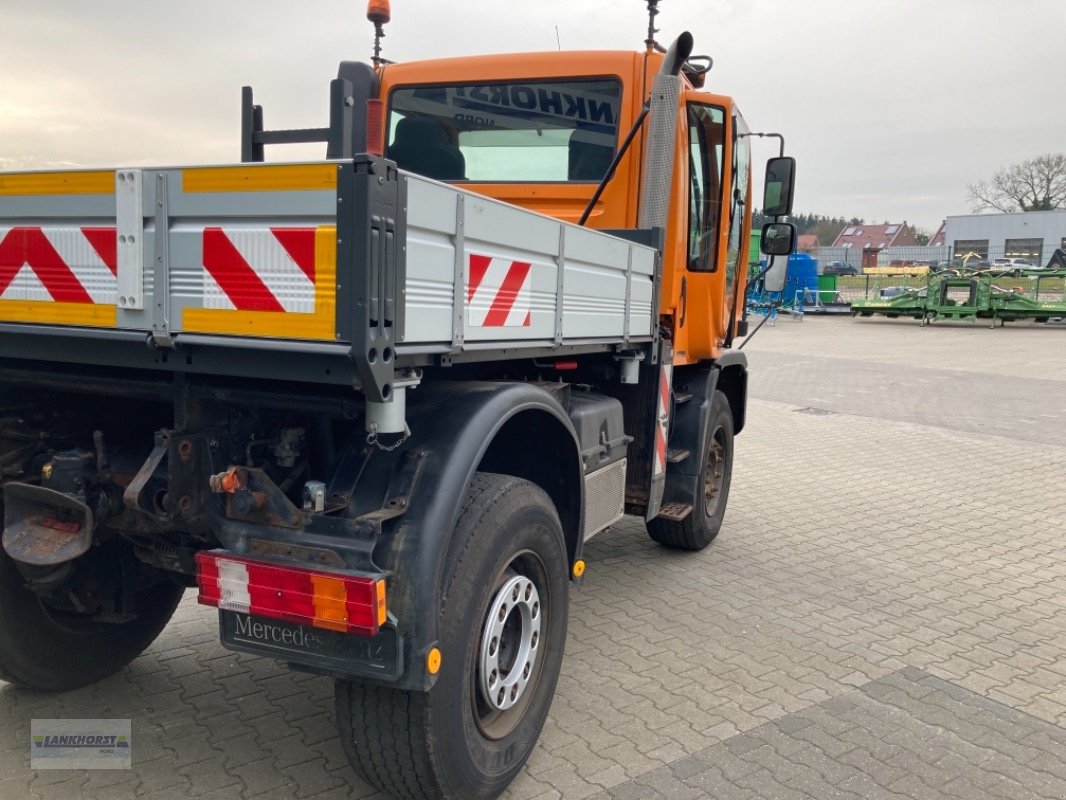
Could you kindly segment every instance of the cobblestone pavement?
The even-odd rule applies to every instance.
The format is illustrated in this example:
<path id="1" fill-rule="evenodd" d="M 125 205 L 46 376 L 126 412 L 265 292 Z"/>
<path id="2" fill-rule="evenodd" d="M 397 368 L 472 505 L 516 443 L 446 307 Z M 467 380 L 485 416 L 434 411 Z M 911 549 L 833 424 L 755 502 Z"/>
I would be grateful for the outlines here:
<path id="1" fill-rule="evenodd" d="M 723 533 L 706 552 L 684 555 L 655 546 L 638 520 L 628 520 L 589 543 L 587 582 L 574 590 L 567 655 L 551 716 L 533 756 L 505 797 L 509 799 L 754 797 L 1061 798 L 1066 794 L 1066 578 L 1062 544 L 1066 507 L 1066 330 L 1021 326 L 999 330 L 831 319 L 784 320 L 753 339 L 750 425 L 738 438 L 733 491 Z M 190 593 L 160 640 L 121 673 L 86 689 L 54 696 L 0 686 L 0 798 L 382 798 L 350 772 L 335 734 L 331 682 L 221 649 L 213 613 L 196 605 Z M 30 718 L 131 717 L 134 770 L 113 772 L 29 771 L 27 742 Z"/>

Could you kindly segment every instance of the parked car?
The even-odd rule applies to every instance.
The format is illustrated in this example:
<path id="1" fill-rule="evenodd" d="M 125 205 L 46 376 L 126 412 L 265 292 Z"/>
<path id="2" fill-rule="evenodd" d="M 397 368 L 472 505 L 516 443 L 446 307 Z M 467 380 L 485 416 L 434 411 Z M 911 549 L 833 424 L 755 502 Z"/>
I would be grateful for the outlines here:
<path id="1" fill-rule="evenodd" d="M 857 268 L 852 265 L 842 261 L 833 261 L 826 265 L 822 271 L 822 275 L 854 275 L 858 274 Z"/>
<path id="2" fill-rule="evenodd" d="M 989 268 L 996 271 L 1009 271 L 1017 273 L 1023 270 L 1042 269 L 1045 268 L 1028 260 L 1023 258 L 997 258 L 992 261 Z"/>

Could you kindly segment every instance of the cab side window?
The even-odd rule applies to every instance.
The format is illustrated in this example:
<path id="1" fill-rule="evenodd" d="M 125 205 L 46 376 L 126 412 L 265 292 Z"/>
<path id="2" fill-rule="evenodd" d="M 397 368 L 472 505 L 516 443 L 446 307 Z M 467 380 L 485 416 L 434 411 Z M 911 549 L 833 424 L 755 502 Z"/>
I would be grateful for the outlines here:
<path id="1" fill-rule="evenodd" d="M 688 269 L 694 271 L 713 271 L 717 270 L 719 230 L 721 222 L 722 202 L 721 194 L 725 123 L 725 110 L 719 107 L 690 104 L 688 108 L 689 160 L 689 196 Z"/>
<path id="2" fill-rule="evenodd" d="M 738 262 L 745 233 L 745 206 L 749 189 L 750 169 L 750 145 L 747 136 L 748 128 L 742 116 L 735 114 L 733 121 L 733 143 L 732 150 L 733 156 L 731 184 L 733 188 L 730 202 L 726 284 L 731 288 L 738 269 Z"/>

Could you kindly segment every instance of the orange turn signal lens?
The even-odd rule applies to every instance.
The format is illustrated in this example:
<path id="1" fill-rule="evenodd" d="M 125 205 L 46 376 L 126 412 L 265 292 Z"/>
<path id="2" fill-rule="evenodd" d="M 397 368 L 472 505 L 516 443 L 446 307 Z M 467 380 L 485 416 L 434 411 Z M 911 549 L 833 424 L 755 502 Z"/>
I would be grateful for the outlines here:
<path id="1" fill-rule="evenodd" d="M 432 647 L 427 654 L 426 659 L 426 667 L 428 674 L 435 675 L 440 671 L 442 660 L 442 655 L 440 649 L 437 647 Z"/>

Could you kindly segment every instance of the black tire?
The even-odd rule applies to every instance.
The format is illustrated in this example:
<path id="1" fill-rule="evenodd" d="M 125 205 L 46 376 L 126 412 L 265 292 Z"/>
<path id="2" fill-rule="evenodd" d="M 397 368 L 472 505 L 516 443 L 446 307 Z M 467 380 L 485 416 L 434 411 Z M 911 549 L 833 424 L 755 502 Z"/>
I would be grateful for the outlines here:
<path id="1" fill-rule="evenodd" d="M 538 739 L 553 698 L 565 644 L 568 608 L 568 559 L 562 529 L 555 507 L 543 490 L 528 481 L 508 476 L 478 473 L 467 494 L 445 566 L 441 608 L 442 667 L 437 682 L 429 692 L 403 691 L 352 681 L 336 681 L 337 718 L 343 745 L 353 768 L 377 787 L 403 800 L 484 800 L 497 797 L 521 769 Z M 526 683 L 509 710 L 495 710 L 487 700 L 479 664 L 490 641 L 482 639 L 491 622 L 487 617 L 505 595 L 502 589 L 518 580 L 536 587 L 532 597 L 539 600 L 539 634 L 531 638 L 536 651 Z M 519 631 L 507 633 L 520 605 L 500 607 L 499 678 L 518 678 L 518 659 L 503 667 L 508 641 L 520 639 L 527 633 L 525 617 L 518 620 Z"/>
<path id="2" fill-rule="evenodd" d="M 688 550 L 701 550 L 710 544 L 719 533 L 724 517 L 730 488 L 734 446 L 734 423 L 728 400 L 723 392 L 716 390 L 709 410 L 708 433 L 708 446 L 702 454 L 699 484 L 701 491 L 696 492 L 691 513 L 681 521 L 656 517 L 646 524 L 651 538 L 667 547 Z"/>
<path id="3" fill-rule="evenodd" d="M 172 616 L 185 589 L 160 572 L 157 580 L 136 593 L 137 618 L 123 623 L 101 623 L 80 615 L 52 610 L 29 588 L 14 561 L 0 547 L 0 678 L 19 686 L 50 691 L 64 691 L 91 684 L 120 670 L 145 650 L 158 636 Z"/>

